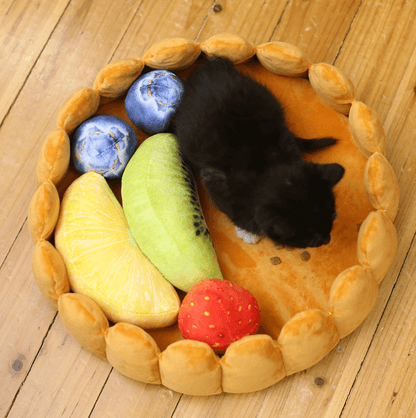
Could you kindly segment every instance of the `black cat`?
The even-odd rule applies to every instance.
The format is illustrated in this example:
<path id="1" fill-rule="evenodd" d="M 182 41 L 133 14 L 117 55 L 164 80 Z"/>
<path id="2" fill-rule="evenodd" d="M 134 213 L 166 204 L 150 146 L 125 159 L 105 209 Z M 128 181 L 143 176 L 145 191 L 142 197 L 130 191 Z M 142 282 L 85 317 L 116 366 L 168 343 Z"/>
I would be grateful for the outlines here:
<path id="1" fill-rule="evenodd" d="M 343 177 L 344 168 L 337 164 L 315 164 L 301 159 L 301 152 L 312 152 L 335 143 L 336 139 L 328 138 L 305 140 L 294 136 L 286 126 L 283 109 L 275 97 L 263 86 L 236 70 L 230 61 L 222 58 L 215 58 L 193 71 L 184 82 L 184 93 L 180 104 L 172 119 L 170 128 L 177 137 L 184 160 L 194 171 L 199 173 L 214 202 L 234 223 L 240 236 L 243 230 L 255 235 L 263 233 L 276 243 L 296 247 L 317 247 L 329 243 L 333 222 L 336 216 L 334 195 L 332 189 Z"/>

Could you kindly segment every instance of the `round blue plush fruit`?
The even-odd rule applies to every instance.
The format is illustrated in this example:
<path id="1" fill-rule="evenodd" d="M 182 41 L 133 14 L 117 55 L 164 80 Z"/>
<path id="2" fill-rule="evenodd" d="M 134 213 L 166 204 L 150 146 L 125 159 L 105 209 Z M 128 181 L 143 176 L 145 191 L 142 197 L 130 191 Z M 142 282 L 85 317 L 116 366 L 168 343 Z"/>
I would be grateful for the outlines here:
<path id="1" fill-rule="evenodd" d="M 83 173 L 94 171 L 102 175 L 109 180 L 120 178 L 128 162 L 137 148 L 137 140 L 135 132 L 128 123 L 118 117 L 111 115 L 97 115 L 83 122 L 75 131 L 72 136 L 72 146 L 71 150 L 73 163 L 79 172 Z"/>
<path id="2" fill-rule="evenodd" d="M 129 90 L 125 100 L 125 108 L 128 116 L 136 127 L 145 133 L 152 135 L 164 131 L 167 127 L 171 118 L 180 102 L 184 90 L 182 82 L 174 73 L 164 70 L 156 70 L 147 73 L 138 78 L 132 85 Z"/>

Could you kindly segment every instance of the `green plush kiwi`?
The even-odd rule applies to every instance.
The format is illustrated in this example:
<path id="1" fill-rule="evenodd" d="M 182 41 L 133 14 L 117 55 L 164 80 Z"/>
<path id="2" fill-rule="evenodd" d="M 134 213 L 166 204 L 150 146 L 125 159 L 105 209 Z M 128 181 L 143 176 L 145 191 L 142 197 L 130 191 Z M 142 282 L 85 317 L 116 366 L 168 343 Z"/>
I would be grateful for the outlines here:
<path id="1" fill-rule="evenodd" d="M 194 181 L 191 173 L 183 163 L 175 136 L 171 134 L 157 134 L 147 139 L 142 143 L 129 162 L 122 176 L 122 198 L 124 211 L 132 233 L 140 248 L 169 282 L 178 288 L 187 292 L 196 283 L 207 278 L 222 278 L 213 245 L 201 211 Z"/>

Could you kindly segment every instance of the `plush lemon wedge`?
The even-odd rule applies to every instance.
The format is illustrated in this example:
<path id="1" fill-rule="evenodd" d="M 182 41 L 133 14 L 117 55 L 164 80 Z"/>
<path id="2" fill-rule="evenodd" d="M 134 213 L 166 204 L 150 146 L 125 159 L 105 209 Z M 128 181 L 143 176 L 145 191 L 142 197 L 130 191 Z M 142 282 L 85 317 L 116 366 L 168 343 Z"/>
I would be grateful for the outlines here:
<path id="1" fill-rule="evenodd" d="M 174 288 L 161 274 L 141 251 L 129 230 L 122 208 L 107 183 L 104 177 L 94 172 L 88 172 L 77 179 L 68 187 L 63 198 L 58 222 L 55 233 L 55 245 L 65 261 L 72 291 L 89 296 L 99 304 L 110 321 L 117 322 L 128 322 L 144 328 L 156 328 L 171 325 L 177 318 L 180 305 L 180 301 Z"/>

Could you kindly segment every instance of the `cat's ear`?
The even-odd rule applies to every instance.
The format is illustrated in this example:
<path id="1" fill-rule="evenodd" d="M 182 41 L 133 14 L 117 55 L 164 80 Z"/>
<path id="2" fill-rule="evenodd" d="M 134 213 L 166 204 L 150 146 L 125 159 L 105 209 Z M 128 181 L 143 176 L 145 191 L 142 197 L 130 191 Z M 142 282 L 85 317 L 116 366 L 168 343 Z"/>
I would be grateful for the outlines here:
<path id="1" fill-rule="evenodd" d="M 320 166 L 320 169 L 322 178 L 330 183 L 331 187 L 333 187 L 340 181 L 343 176 L 345 172 L 345 169 L 340 165 L 335 163 L 333 164 L 325 164 Z"/>

